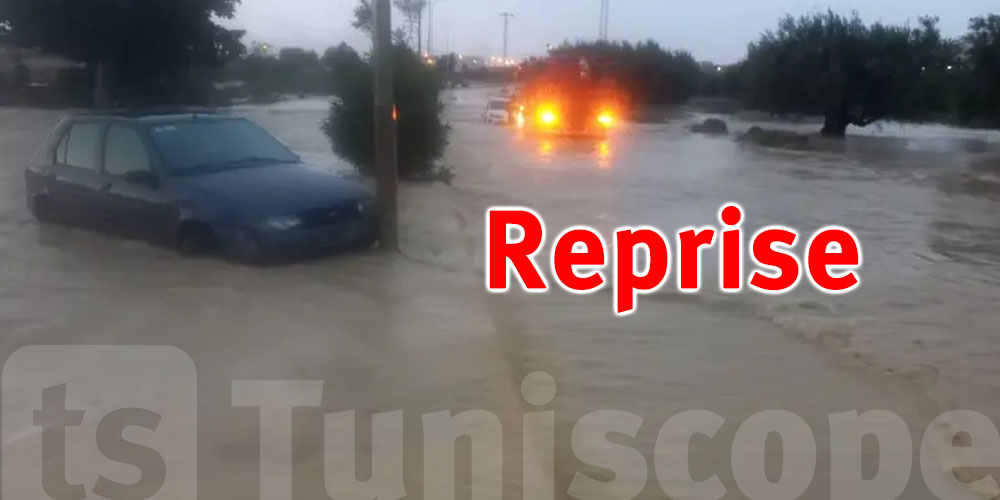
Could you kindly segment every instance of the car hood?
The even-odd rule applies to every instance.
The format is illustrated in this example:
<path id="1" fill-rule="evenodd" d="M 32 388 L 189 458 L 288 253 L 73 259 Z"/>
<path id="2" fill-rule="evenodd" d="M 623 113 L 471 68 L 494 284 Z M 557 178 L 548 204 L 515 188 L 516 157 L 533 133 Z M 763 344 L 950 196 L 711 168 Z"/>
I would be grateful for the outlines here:
<path id="1" fill-rule="evenodd" d="M 334 205 L 341 202 L 359 200 L 373 197 L 371 191 L 358 182 L 343 178 L 315 167 L 303 164 L 274 164 L 222 171 L 176 179 L 176 185 L 183 191 L 193 191 L 209 197 L 214 202 L 221 202 L 247 215 L 273 215 L 294 214 L 307 209 Z"/>

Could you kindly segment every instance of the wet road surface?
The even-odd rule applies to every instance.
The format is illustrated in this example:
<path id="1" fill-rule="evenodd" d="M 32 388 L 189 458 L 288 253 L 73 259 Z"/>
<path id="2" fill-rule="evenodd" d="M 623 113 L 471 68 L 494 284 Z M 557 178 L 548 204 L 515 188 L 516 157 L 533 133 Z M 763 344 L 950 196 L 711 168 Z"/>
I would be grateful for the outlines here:
<path id="1" fill-rule="evenodd" d="M 657 125 L 632 125 L 609 141 L 541 140 L 477 122 L 486 91 L 472 89 L 446 95 L 454 132 L 445 163 L 456 169 L 456 185 L 407 185 L 402 192 L 403 254 L 359 253 L 271 269 L 249 269 L 213 259 L 181 259 L 170 251 L 66 228 L 37 226 L 24 208 L 21 167 L 59 116 L 49 112 L 0 109 L 0 260 L 0 324 L 3 358 L 23 346 L 39 344 L 172 345 L 191 355 L 198 372 L 200 494 L 208 498 L 256 498 L 260 454 L 275 452 L 259 445 L 257 412 L 230 405 L 233 380 L 325 380 L 322 407 L 296 410 L 295 498 L 314 498 L 323 492 L 321 414 L 356 408 L 362 423 L 373 412 L 405 410 L 407 491 L 413 499 L 423 496 L 420 415 L 445 410 L 486 409 L 496 414 L 504 426 L 504 497 L 521 498 L 521 415 L 536 410 L 520 395 L 521 378 L 539 369 L 554 376 L 556 399 L 544 408 L 556 411 L 555 475 L 560 499 L 577 470 L 608 481 L 607 471 L 580 464 L 569 450 L 573 425 L 585 413 L 606 408 L 635 413 L 645 420 L 636 437 L 624 439 L 652 462 L 655 433 L 672 414 L 691 409 L 712 410 L 727 419 L 717 438 L 691 452 L 694 476 L 719 475 L 732 498 L 742 498 L 732 481 L 728 445 L 738 425 L 755 412 L 773 409 L 793 411 L 810 423 L 819 445 L 818 471 L 807 497 L 829 497 L 829 413 L 884 408 L 903 416 L 918 442 L 928 421 L 944 409 L 972 408 L 997 417 L 1000 348 L 995 340 L 1000 274 L 1000 220 L 995 217 L 1000 191 L 996 137 L 935 127 L 886 128 L 881 135 L 856 137 L 838 150 L 794 154 L 689 134 L 683 127 L 692 116 Z M 590 224 L 605 233 L 622 224 L 650 224 L 667 231 L 691 224 L 713 224 L 720 205 L 738 200 L 747 211 L 748 229 L 778 222 L 807 232 L 835 222 L 857 231 L 865 248 L 864 286 L 856 295 L 832 298 L 803 289 L 783 298 L 660 295 L 641 299 L 639 313 L 624 320 L 612 316 L 610 295 L 492 296 L 482 289 L 482 214 L 492 204 L 524 204 L 541 212 L 553 233 L 573 224 Z M 327 108 L 321 99 L 239 109 L 313 161 L 337 171 L 348 168 L 332 156 L 317 127 Z M 930 498 L 915 474 L 906 498 Z M 651 469 L 643 498 L 662 498 Z M 4 443 L 5 450 L 31 445 L 24 440 Z M 715 277 L 706 268 L 706 289 Z"/>

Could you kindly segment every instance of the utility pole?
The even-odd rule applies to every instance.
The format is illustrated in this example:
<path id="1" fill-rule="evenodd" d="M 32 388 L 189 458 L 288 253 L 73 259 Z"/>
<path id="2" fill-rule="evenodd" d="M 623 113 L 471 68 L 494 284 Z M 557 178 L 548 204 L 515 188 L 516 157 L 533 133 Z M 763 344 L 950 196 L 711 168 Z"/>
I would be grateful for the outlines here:
<path id="1" fill-rule="evenodd" d="M 508 49 L 508 45 L 509 23 L 511 18 L 515 17 L 513 13 L 507 12 L 503 12 L 499 15 L 504 18 L 504 24 L 503 47 L 503 57 L 505 65 L 509 55 Z"/>
<path id="2" fill-rule="evenodd" d="M 608 39 L 610 7 L 610 0 L 601 0 L 601 11 L 599 25 L 599 40 L 605 41 Z"/>
<path id="3" fill-rule="evenodd" d="M 434 45 L 434 0 L 428 0 L 428 6 L 427 4 L 428 14 L 428 30 L 427 51 L 429 55 L 434 55 L 435 48 Z"/>
<path id="4" fill-rule="evenodd" d="M 381 244 L 384 249 L 398 250 L 397 202 L 398 182 L 396 123 L 393 116 L 394 102 L 393 72 L 391 58 L 392 50 L 391 7 L 390 0 L 375 0 L 375 26 L 373 54 L 374 64 L 374 84 L 375 166 L 381 222 Z"/>
<path id="5" fill-rule="evenodd" d="M 418 56 L 423 57 L 423 19 L 424 9 L 422 8 L 419 13 L 417 24 L 418 46 Z"/>

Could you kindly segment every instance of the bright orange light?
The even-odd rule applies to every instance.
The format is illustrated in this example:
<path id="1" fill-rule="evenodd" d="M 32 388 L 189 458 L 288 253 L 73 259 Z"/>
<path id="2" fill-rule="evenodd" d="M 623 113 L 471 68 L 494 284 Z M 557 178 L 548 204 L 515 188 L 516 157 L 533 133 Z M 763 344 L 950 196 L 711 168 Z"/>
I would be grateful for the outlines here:
<path id="1" fill-rule="evenodd" d="M 613 153 L 610 145 L 607 141 L 603 141 L 598 144 L 597 151 L 598 167 L 603 170 L 611 169 L 613 165 L 612 160 Z"/>
<path id="2" fill-rule="evenodd" d="M 541 126 L 550 128 L 556 126 L 559 121 L 559 114 L 556 107 L 552 105 L 545 105 L 540 107 L 538 113 L 538 120 Z"/>
<path id="3" fill-rule="evenodd" d="M 599 124 L 606 128 L 609 128 L 615 125 L 616 121 L 614 114 L 610 111 L 604 111 L 599 115 L 597 120 Z"/>
<path id="4" fill-rule="evenodd" d="M 604 159 L 608 159 L 611 155 L 611 150 L 610 146 L 608 142 L 604 141 L 598 145 L 598 154 L 599 158 Z"/>

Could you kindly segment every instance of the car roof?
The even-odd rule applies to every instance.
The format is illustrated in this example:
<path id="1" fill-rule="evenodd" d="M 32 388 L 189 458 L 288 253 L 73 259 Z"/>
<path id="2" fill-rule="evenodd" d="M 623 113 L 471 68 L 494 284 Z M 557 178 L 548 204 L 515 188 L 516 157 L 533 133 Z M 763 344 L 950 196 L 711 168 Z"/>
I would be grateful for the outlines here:
<path id="1" fill-rule="evenodd" d="M 239 118 L 227 112 L 205 108 L 145 108 L 143 109 L 122 109 L 81 112 L 73 115 L 73 119 L 113 119 L 128 120 L 144 124 L 154 124 L 175 123 L 190 120 L 223 120 Z"/>

